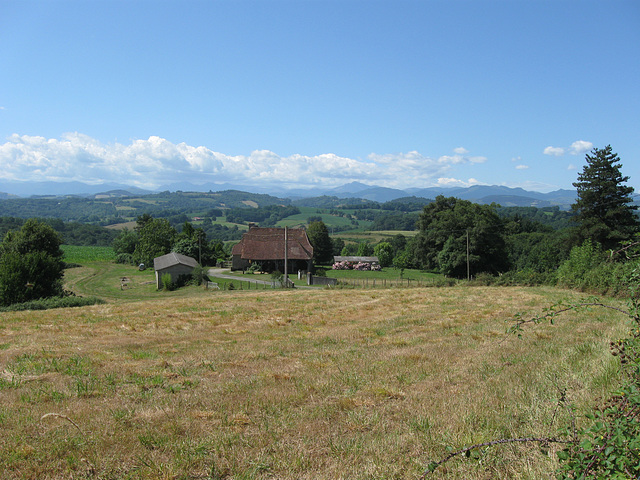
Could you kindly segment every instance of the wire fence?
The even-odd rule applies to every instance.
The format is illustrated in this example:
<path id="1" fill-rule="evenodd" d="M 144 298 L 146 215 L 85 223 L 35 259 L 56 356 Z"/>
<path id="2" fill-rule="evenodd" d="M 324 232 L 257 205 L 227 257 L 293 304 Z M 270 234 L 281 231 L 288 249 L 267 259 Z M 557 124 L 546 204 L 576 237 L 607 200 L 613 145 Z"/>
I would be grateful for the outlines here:
<path id="1" fill-rule="evenodd" d="M 338 279 L 336 286 L 324 286 L 330 288 L 348 288 L 371 289 L 400 288 L 414 288 L 429 287 L 450 286 L 455 284 L 455 280 L 451 279 L 377 279 L 373 278 L 355 279 Z M 249 290 L 251 291 L 260 290 L 280 289 L 284 287 L 280 281 L 270 281 L 272 282 L 260 281 L 242 280 L 232 281 L 227 281 L 209 282 L 207 288 L 211 289 L 228 290 Z M 291 288 L 297 287 L 290 283 Z M 317 287 L 322 288 L 319 284 Z"/>
<path id="2" fill-rule="evenodd" d="M 362 279 L 338 279 L 338 287 L 345 286 L 356 288 L 372 288 L 410 288 L 431 287 L 448 285 L 454 281 L 447 279 L 404 279 L 400 278 L 396 279 L 385 279 L 366 278 Z"/>

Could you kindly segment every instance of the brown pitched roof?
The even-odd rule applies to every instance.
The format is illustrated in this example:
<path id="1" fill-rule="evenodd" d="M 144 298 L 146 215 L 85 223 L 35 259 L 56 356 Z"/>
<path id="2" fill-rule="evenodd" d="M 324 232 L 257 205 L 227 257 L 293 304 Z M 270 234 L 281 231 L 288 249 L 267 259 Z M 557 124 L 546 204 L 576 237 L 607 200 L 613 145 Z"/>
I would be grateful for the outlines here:
<path id="1" fill-rule="evenodd" d="M 244 234 L 240 243 L 236 244 L 233 248 L 232 255 L 240 255 L 242 259 L 259 261 L 268 260 L 280 260 L 284 259 L 284 249 L 285 237 L 283 228 L 264 228 L 254 227 Z M 292 260 L 310 260 L 313 255 L 313 248 L 310 244 L 305 229 L 287 229 L 287 244 L 288 258 Z"/>

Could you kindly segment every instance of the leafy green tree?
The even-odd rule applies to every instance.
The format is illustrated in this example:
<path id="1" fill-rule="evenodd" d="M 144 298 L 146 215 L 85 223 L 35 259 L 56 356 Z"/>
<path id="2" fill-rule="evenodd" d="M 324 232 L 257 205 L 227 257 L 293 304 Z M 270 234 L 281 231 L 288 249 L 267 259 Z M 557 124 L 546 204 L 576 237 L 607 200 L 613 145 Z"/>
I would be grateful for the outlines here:
<path id="1" fill-rule="evenodd" d="M 634 212 L 638 207 L 632 204 L 633 188 L 624 184 L 628 181 L 629 176 L 622 176 L 620 160 L 617 154 L 612 152 L 612 148 L 609 144 L 603 149 L 594 148 L 591 153 L 586 155 L 586 164 L 574 185 L 577 190 L 578 197 L 571 209 L 576 212 L 575 221 L 578 225 L 578 244 L 588 239 L 600 244 L 605 250 L 615 248 L 623 241 L 628 240 L 640 230 L 640 224 Z"/>
<path id="2" fill-rule="evenodd" d="M 224 244 L 220 241 L 214 241 L 216 240 L 210 242 L 210 246 L 212 254 L 212 259 L 217 261 L 219 260 L 223 261 L 228 257 L 228 253 L 225 251 Z"/>
<path id="3" fill-rule="evenodd" d="M 19 231 L 11 231 L 7 233 L 0 247 L 0 304 L 7 305 L 48 297 L 59 296 L 63 294 L 62 280 L 64 266 L 63 257 L 63 252 L 60 247 L 62 241 L 60 236 L 51 226 L 33 219 L 26 221 Z"/>
<path id="4" fill-rule="evenodd" d="M 343 256 L 354 256 L 357 254 L 358 250 L 358 245 L 354 243 L 347 243 L 349 244 L 345 244 L 341 251 L 340 255 Z"/>
<path id="5" fill-rule="evenodd" d="M 404 235 L 399 233 L 395 235 L 391 238 L 390 242 L 393 248 L 394 254 L 395 255 L 399 253 L 400 251 L 404 250 L 407 244 L 407 240 L 405 236 Z"/>
<path id="6" fill-rule="evenodd" d="M 207 242 L 207 236 L 202 228 L 195 229 L 191 224 L 186 222 L 182 232 L 177 237 L 177 239 L 172 248 L 174 252 L 189 256 L 197 260 L 203 265 L 208 265 L 215 264 L 217 257 L 214 253 L 214 249 L 212 245 Z"/>
<path id="7" fill-rule="evenodd" d="M 112 245 L 113 250 L 116 255 L 123 255 L 121 254 L 133 255 L 138 241 L 138 236 L 137 232 L 126 228 L 121 230 L 117 237 L 113 240 Z"/>
<path id="8" fill-rule="evenodd" d="M 328 229 L 323 221 L 314 221 L 309 224 L 307 228 L 307 235 L 314 250 L 313 255 L 314 264 L 327 264 L 331 262 L 333 258 L 333 246 Z"/>
<path id="9" fill-rule="evenodd" d="M 421 268 L 436 269 L 446 275 L 462 278 L 467 275 L 467 261 L 472 275 L 482 272 L 496 273 L 507 270 L 508 265 L 503 234 L 503 223 L 495 211 L 495 205 L 481 205 L 451 197 L 438 196 L 434 202 L 424 207 L 418 222 L 420 231 L 412 243 L 414 254 L 414 260 Z"/>
<path id="10" fill-rule="evenodd" d="M 509 235 L 506 239 L 507 251 L 511 268 L 515 270 L 530 270 L 541 273 L 555 271 L 566 258 L 567 260 L 570 248 L 566 230 L 558 232 L 541 232 L 521 233 Z"/>
<path id="11" fill-rule="evenodd" d="M 374 248 L 374 255 L 378 257 L 379 262 L 382 267 L 387 267 L 392 265 L 393 259 L 393 254 L 394 252 L 391 243 L 387 242 L 379 242 Z"/>
<path id="12" fill-rule="evenodd" d="M 340 256 L 342 251 L 345 246 L 345 244 L 344 240 L 338 237 L 332 239 L 332 243 L 333 247 L 332 248 L 333 256 Z"/>
<path id="13" fill-rule="evenodd" d="M 195 229 L 191 223 L 187 221 L 183 225 L 182 231 L 179 235 L 188 238 L 193 238 L 195 235 L 196 230 Z"/>
<path id="14" fill-rule="evenodd" d="M 359 256 L 371 256 L 373 253 L 373 248 L 368 242 L 364 241 L 363 241 L 358 244 L 358 247 L 356 255 Z"/>
<path id="15" fill-rule="evenodd" d="M 173 246 L 177 233 L 173 226 L 165 219 L 155 219 L 151 217 L 141 217 L 138 221 L 137 231 L 139 239 L 133 255 L 135 263 L 142 263 L 146 265 L 152 265 L 154 258 L 164 255 L 170 252 Z"/>
<path id="16" fill-rule="evenodd" d="M 412 266 L 411 259 L 411 253 L 408 248 L 398 252 L 396 256 L 393 259 L 393 265 L 400 270 L 400 277 L 403 277 L 404 270 Z"/>

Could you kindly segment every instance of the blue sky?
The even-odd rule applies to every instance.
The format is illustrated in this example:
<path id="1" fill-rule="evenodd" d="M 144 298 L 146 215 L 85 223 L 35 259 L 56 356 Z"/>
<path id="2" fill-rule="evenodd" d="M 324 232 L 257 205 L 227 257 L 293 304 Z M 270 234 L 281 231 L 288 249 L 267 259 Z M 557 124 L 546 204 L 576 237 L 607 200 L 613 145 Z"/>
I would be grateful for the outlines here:
<path id="1" fill-rule="evenodd" d="M 640 188 L 640 1 L 482 0 L 365 1 L 361 0 L 63 1 L 0 1 L 0 180 L 116 182 L 154 189 L 177 181 L 277 185 L 284 187 L 338 186 L 353 181 L 396 188 L 490 184 L 546 191 L 572 187 L 590 149 L 610 144 L 620 157 L 631 187 Z"/>

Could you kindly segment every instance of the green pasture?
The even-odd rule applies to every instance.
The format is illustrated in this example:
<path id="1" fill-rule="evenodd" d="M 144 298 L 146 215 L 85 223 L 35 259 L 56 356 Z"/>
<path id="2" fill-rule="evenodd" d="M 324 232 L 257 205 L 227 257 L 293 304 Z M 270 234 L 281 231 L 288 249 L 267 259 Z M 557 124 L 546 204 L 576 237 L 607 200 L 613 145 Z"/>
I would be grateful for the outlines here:
<path id="1" fill-rule="evenodd" d="M 115 260 L 115 253 L 111 247 L 87 246 L 61 245 L 61 247 L 64 253 L 64 261 L 67 263 L 72 263 L 83 264 L 89 262 L 111 262 Z"/>
<path id="2" fill-rule="evenodd" d="M 330 231 L 332 227 L 343 229 L 346 227 L 352 227 L 355 229 L 359 229 L 366 228 L 373 223 L 369 221 L 358 220 L 358 225 L 353 225 L 350 218 L 346 218 L 341 216 L 335 215 L 328 213 L 323 209 L 319 209 L 314 207 L 300 207 L 301 214 L 292 215 L 278 222 L 276 225 L 280 227 L 297 227 L 307 225 L 309 217 L 320 217 Z"/>
<path id="3" fill-rule="evenodd" d="M 360 243 L 364 241 L 373 245 L 374 245 L 383 241 L 389 241 L 396 235 L 401 234 L 408 238 L 415 236 L 419 232 L 415 231 L 385 230 L 387 231 L 352 231 L 340 232 L 331 236 L 334 238 L 340 238 L 347 243 Z"/>
<path id="4" fill-rule="evenodd" d="M 203 287 L 184 287 L 171 292 L 156 290 L 155 273 L 152 268 L 142 271 L 133 266 L 114 263 L 115 257 L 112 248 L 88 246 L 82 247 L 64 245 L 65 261 L 70 264 L 76 264 L 81 266 L 65 270 L 64 282 L 67 289 L 81 296 L 93 296 L 112 301 L 142 301 L 153 298 L 185 297 L 202 293 Z M 422 282 L 427 283 L 443 279 L 442 275 L 415 270 L 406 269 L 401 273 L 399 269 L 388 267 L 380 271 L 333 270 L 329 267 L 319 267 L 319 271 L 328 277 L 335 278 L 347 284 L 374 286 L 379 287 L 401 285 L 408 281 L 407 286 Z M 247 274 L 225 271 L 225 276 L 232 276 L 234 279 L 210 277 L 210 281 L 218 284 L 220 290 L 271 290 L 270 285 L 265 286 L 260 282 L 271 282 L 271 274 Z M 290 272 L 289 279 L 298 287 L 306 287 L 306 279 L 298 280 L 295 272 Z"/>

